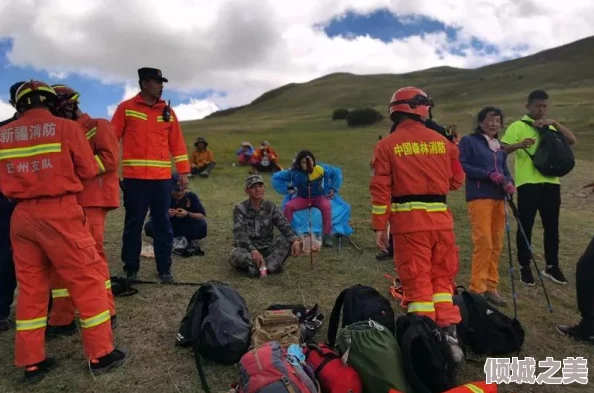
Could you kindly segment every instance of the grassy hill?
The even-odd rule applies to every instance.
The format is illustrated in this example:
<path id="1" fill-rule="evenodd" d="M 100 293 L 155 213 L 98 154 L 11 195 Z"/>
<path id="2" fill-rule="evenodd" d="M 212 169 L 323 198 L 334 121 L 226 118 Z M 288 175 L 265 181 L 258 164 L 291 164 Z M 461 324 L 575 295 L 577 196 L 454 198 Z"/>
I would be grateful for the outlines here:
<path id="1" fill-rule="evenodd" d="M 385 113 L 393 90 L 406 85 L 418 85 L 436 99 L 436 120 L 448 124 L 455 123 L 464 134 L 472 129 L 474 116 L 484 105 L 498 105 L 505 111 L 507 124 L 522 115 L 526 96 L 534 88 L 548 89 L 551 97 L 550 115 L 569 126 L 578 136 L 576 169 L 562 180 L 562 202 L 560 222 L 560 263 L 569 281 L 569 286 L 557 285 L 547 280 L 545 284 L 554 312 L 548 312 L 542 287 L 525 287 L 519 281 L 515 250 L 516 224 L 511 222 L 511 243 L 519 319 L 526 332 L 526 340 L 520 358 L 532 357 L 538 362 L 550 355 L 557 360 L 581 356 L 589 359 L 590 381 L 589 385 L 500 385 L 500 393 L 592 393 L 594 348 L 562 337 L 555 330 L 555 324 L 577 322 L 578 318 L 575 295 L 575 264 L 594 233 L 592 201 L 580 188 L 586 183 L 594 181 L 592 157 L 594 116 L 590 110 L 594 98 L 594 39 L 590 38 L 524 58 L 473 70 L 444 67 L 399 75 L 356 75 L 345 73 L 328 75 L 307 83 L 286 85 L 266 93 L 248 105 L 227 110 L 200 121 L 187 122 L 183 126 L 189 152 L 197 135 L 205 137 L 215 154 L 217 166 L 209 179 L 191 179 L 190 187 L 199 194 L 207 212 L 208 236 L 201 244 L 206 256 L 186 259 L 173 257 L 173 273 L 178 281 L 201 282 L 213 279 L 228 282 L 244 296 L 251 312 L 255 315 L 272 303 L 319 305 L 327 319 L 316 340 L 325 341 L 328 319 L 336 298 L 342 289 L 357 283 L 373 286 L 389 299 L 390 282 L 383 275 L 395 273 L 392 261 L 377 262 L 374 235 L 370 228 L 369 163 L 378 135 L 386 135 L 390 126 L 389 119 L 370 127 L 348 128 L 345 121 L 331 121 L 333 109 L 372 106 Z M 281 165 L 287 168 L 298 149 L 310 148 L 319 160 L 341 168 L 345 179 L 339 195 L 351 205 L 352 240 L 363 250 L 361 254 L 345 243 L 341 251 L 325 249 L 315 256 L 313 271 L 307 257 L 289 258 L 282 274 L 259 279 L 248 279 L 235 272 L 227 262 L 232 247 L 231 212 L 234 204 L 244 199 L 243 184 L 249 168 L 236 166 L 235 152 L 244 139 L 256 144 L 267 139 L 279 154 Z M 117 343 L 131 350 L 130 361 L 124 367 L 104 376 L 94 378 L 88 373 L 79 335 L 50 341 L 47 346 L 48 355 L 57 357 L 61 366 L 34 389 L 21 383 L 22 371 L 13 368 L 14 330 L 0 335 L 0 392 L 38 393 L 127 392 L 189 393 L 201 391 L 192 353 L 174 346 L 177 330 L 195 287 L 187 286 L 138 285 L 139 294 L 116 299 L 120 325 L 114 334 Z M 456 284 L 468 286 L 472 259 L 472 237 L 463 188 L 448 195 L 448 203 L 454 217 L 456 238 L 460 248 L 460 265 Z M 125 211 L 122 207 L 109 213 L 105 239 L 105 247 L 112 275 L 122 275 L 120 254 Z M 205 363 L 205 370 L 213 392 L 227 392 L 230 385 L 239 379 L 238 368 Z M 513 315 L 507 241 L 500 258 L 500 292 L 509 302 L 501 310 L 508 315 Z M 460 383 L 485 379 L 484 362 L 468 362 L 458 376 Z M 544 268 L 541 222 L 538 217 L 533 230 L 533 246 L 539 268 Z M 142 258 L 139 279 L 156 280 L 155 259 Z M 270 187 L 270 176 L 265 174 L 267 198 L 279 204 L 283 198 Z M 402 312 L 397 301 L 392 302 L 397 313 Z M 513 171 L 512 156 L 508 163 Z"/>

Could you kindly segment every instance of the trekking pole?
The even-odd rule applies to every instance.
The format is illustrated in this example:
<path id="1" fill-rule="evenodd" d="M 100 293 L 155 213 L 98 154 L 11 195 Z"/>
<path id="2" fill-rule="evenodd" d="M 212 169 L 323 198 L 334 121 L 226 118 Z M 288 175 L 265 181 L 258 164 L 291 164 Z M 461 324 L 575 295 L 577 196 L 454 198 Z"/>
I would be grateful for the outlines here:
<path id="1" fill-rule="evenodd" d="M 308 208 L 310 240 L 310 264 L 312 269 L 314 268 L 313 259 L 313 250 L 314 238 L 312 220 L 312 214 L 311 209 L 312 205 L 311 200 L 311 181 L 308 176 L 313 172 L 313 166 L 310 158 L 308 157 L 306 160 L 307 164 L 308 178 Z"/>
<path id="2" fill-rule="evenodd" d="M 537 271 L 545 296 L 549 310 L 552 314 L 553 311 L 543 279 L 540 271 L 535 260 L 531 245 L 526 235 L 523 227 L 519 218 L 518 210 L 510 196 L 508 194 L 507 201 L 517 222 L 518 228 L 530 253 L 530 257 Z"/>
<path id="3" fill-rule="evenodd" d="M 505 222 L 508 247 L 509 265 L 510 275 L 511 279 L 512 295 L 514 311 L 514 319 L 517 319 L 517 297 L 515 287 L 514 275 L 514 271 L 512 259 L 511 238 L 511 229 L 509 221 L 507 208 L 504 203 Z"/>

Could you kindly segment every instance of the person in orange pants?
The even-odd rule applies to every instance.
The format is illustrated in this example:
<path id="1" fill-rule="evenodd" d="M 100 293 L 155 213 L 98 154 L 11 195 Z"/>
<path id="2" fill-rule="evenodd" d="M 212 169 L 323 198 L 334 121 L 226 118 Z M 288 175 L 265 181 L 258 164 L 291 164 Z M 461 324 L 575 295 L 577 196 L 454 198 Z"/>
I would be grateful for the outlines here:
<path id="1" fill-rule="evenodd" d="M 409 313 L 415 313 L 432 318 L 444 331 L 454 358 L 458 362 L 462 362 L 464 357 L 457 335 L 456 326 L 461 320 L 459 308 L 453 304 L 454 278 L 459 270 L 458 251 L 453 230 L 453 218 L 446 204 L 446 196 L 450 190 L 456 190 L 463 184 L 465 175 L 460 164 L 457 146 L 436 131 L 425 127 L 425 120 L 431 117 L 430 112 L 433 102 L 422 90 L 412 87 L 405 87 L 395 92 L 390 103 L 390 116 L 396 126 L 391 133 L 376 144 L 372 164 L 372 176 L 370 184 L 370 191 L 372 198 L 372 227 L 376 234 L 376 243 L 381 250 L 387 250 L 388 235 L 386 230 L 388 222 L 393 236 L 394 260 L 402 286 L 403 294 L 402 303 Z"/>
<path id="2" fill-rule="evenodd" d="M 12 123 L 0 128 L 0 192 L 16 203 L 11 222 L 11 239 L 19 292 L 16 310 L 15 365 L 25 368 L 25 379 L 31 383 L 39 382 L 56 364 L 55 359 L 46 357 L 45 346 L 45 334 L 50 288 L 49 273 L 53 268 L 63 281 L 80 315 L 84 351 L 91 371 L 95 376 L 123 364 L 127 356 L 126 350 L 115 350 L 104 280 L 96 266 L 100 261 L 83 209 L 77 202 L 76 194 L 84 190 L 80 179 L 91 179 L 101 171 L 80 125 L 72 121 L 53 116 L 50 111 L 55 105 L 56 95 L 53 89 L 43 82 L 30 81 L 23 84 L 16 93 L 16 108 L 23 115 Z"/>
<path id="3" fill-rule="evenodd" d="M 110 273 L 103 246 L 105 225 L 108 211 L 119 207 L 119 179 L 117 173 L 119 161 L 119 146 L 110 122 L 104 119 L 93 119 L 88 115 L 82 112 L 78 107 L 80 94 L 69 87 L 64 85 L 52 85 L 58 97 L 56 112 L 59 116 L 78 122 L 84 129 L 86 138 L 89 142 L 100 169 L 100 175 L 92 179 L 82 181 L 84 190 L 77 195 L 78 202 L 83 208 L 89 222 L 91 233 L 96 242 L 96 247 L 102 262 L 96 265 L 105 282 L 111 319 L 112 328 L 116 328 L 117 320 L 114 297 L 111 290 Z M 51 282 L 53 304 L 46 333 L 47 337 L 54 337 L 60 335 L 70 335 L 76 333 L 77 327 L 74 320 L 75 314 L 75 308 L 67 290 L 58 276 L 54 271 Z"/>

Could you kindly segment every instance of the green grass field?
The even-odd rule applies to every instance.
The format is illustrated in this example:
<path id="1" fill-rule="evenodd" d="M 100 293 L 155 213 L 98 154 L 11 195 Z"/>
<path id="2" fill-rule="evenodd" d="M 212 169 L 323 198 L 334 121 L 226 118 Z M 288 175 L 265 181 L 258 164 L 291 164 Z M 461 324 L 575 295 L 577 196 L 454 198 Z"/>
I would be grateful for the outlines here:
<path id="1" fill-rule="evenodd" d="M 580 189 L 583 185 L 594 180 L 592 158 L 594 115 L 586 110 L 594 98 L 594 71 L 590 53 L 585 50 L 594 40 L 587 40 L 530 57 L 475 70 L 436 69 L 405 75 L 356 76 L 348 74 L 333 75 L 305 84 L 283 88 L 228 116 L 217 116 L 183 125 L 189 148 L 196 136 L 205 136 L 216 154 L 217 166 L 209 179 L 192 179 L 190 187 L 198 193 L 206 207 L 210 234 L 202 246 L 207 256 L 174 260 L 173 272 L 177 280 L 199 282 L 214 279 L 228 282 L 244 296 L 253 314 L 274 302 L 319 303 L 327 319 L 336 297 L 342 289 L 357 283 L 373 286 L 389 298 L 389 281 L 382 276 L 393 273 L 393 263 L 375 261 L 376 248 L 373 233 L 370 229 L 369 164 L 378 135 L 386 135 L 390 125 L 388 121 L 364 128 L 348 128 L 344 121 L 330 121 L 332 110 L 339 107 L 375 106 L 384 113 L 392 92 L 401 86 L 416 84 L 434 96 L 437 103 L 435 114 L 438 122 L 457 125 L 462 134 L 471 131 L 473 116 L 485 105 L 498 105 L 505 111 L 507 124 L 521 116 L 526 95 L 535 88 L 545 88 L 551 96 L 550 115 L 573 129 L 579 139 L 576 148 L 578 160 L 575 170 L 562 180 L 562 193 L 560 262 L 570 282 L 566 287 L 544 281 L 555 312 L 549 314 L 541 286 L 529 288 L 521 284 L 516 273 L 519 318 L 526 331 L 526 340 L 521 357 L 533 357 L 538 361 L 550 355 L 559 361 L 568 356 L 594 358 L 594 347 L 570 341 L 556 333 L 555 324 L 578 321 L 575 288 L 575 264 L 591 238 L 594 228 L 593 199 Z M 362 255 L 346 244 L 341 252 L 325 249 L 315 258 L 315 269 L 311 270 L 308 257 L 291 258 L 283 274 L 262 279 L 249 279 L 239 275 L 228 265 L 227 258 L 232 246 L 231 217 L 232 206 L 245 198 L 243 184 L 248 168 L 234 167 L 235 151 L 244 139 L 256 144 L 267 139 L 278 152 L 283 166 L 287 167 L 297 151 L 303 148 L 311 149 L 319 160 L 343 168 L 345 182 L 339 194 L 352 206 L 353 240 L 365 251 Z M 117 344 L 131 350 L 129 362 L 123 368 L 96 379 L 87 371 L 79 336 L 52 341 L 47 344 L 48 353 L 59 360 L 61 366 L 33 389 L 21 383 L 22 372 L 13 366 L 14 332 L 2 333 L 0 339 L 0 392 L 114 392 L 198 392 L 200 388 L 192 354 L 174 346 L 175 335 L 194 288 L 188 287 L 139 285 L 140 294 L 116 300 L 120 324 L 115 333 Z M 458 284 L 468 286 L 472 248 L 464 191 L 460 189 L 447 199 L 456 221 L 456 235 L 461 248 Z M 124 207 L 110 213 L 106 237 L 106 245 L 113 276 L 122 274 L 120 256 Z M 225 392 L 239 377 L 237 368 L 207 364 L 206 370 L 213 392 Z M 588 386 L 500 385 L 500 392 L 592 392 L 591 381 Z M 512 315 L 511 290 L 506 242 L 500 265 L 500 291 L 511 303 L 502 311 Z M 468 363 L 459 377 L 459 383 L 485 379 L 482 363 Z M 537 217 L 533 238 L 538 265 L 544 268 L 541 224 Z M 140 279 L 156 279 L 155 261 L 142 260 Z M 280 204 L 281 198 L 270 186 L 269 175 L 265 175 L 268 198 Z M 319 341 L 325 340 L 327 322 L 319 334 Z M 515 227 L 513 223 L 512 236 L 515 269 Z M 403 312 L 394 300 L 395 311 Z M 589 363 L 591 379 L 594 367 Z M 513 171 L 513 157 L 508 164 Z"/>

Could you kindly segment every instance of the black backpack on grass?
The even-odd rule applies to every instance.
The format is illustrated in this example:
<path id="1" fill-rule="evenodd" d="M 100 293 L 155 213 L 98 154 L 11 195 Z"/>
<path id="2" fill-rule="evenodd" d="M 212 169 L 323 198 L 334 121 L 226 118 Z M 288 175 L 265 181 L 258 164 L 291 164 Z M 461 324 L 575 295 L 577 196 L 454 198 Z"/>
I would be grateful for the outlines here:
<path id="1" fill-rule="evenodd" d="M 250 315 L 245 301 L 241 295 L 228 284 L 216 281 L 210 281 L 200 286 L 193 295 L 187 308 L 186 315 L 182 318 L 176 339 L 177 346 L 193 348 L 197 368 L 203 388 L 206 392 L 210 392 L 201 364 L 201 357 L 219 364 L 231 365 L 239 362 L 241 358 L 248 350 L 251 338 L 251 332 Z"/>
<path id="2" fill-rule="evenodd" d="M 342 327 L 358 322 L 370 319 L 387 328 L 393 335 L 396 329 L 395 324 L 395 315 L 389 300 L 372 287 L 358 284 L 342 291 L 336 300 L 335 304 L 330 316 L 328 328 L 328 343 L 330 347 L 334 347 L 338 330 L 341 311 L 343 311 L 342 320 Z"/>
<path id="3" fill-rule="evenodd" d="M 456 364 L 452 356 L 445 334 L 430 317 L 409 313 L 399 317 L 396 322 L 396 339 L 402 352 L 402 362 L 406 379 L 415 393 L 441 393 L 456 387 Z"/>
<path id="4" fill-rule="evenodd" d="M 573 151 L 564 135 L 560 132 L 549 129 L 549 126 L 543 127 L 534 127 L 531 121 L 521 120 L 525 123 L 535 128 L 538 132 L 540 136 L 540 142 L 534 155 L 529 154 L 527 150 L 523 149 L 529 156 L 532 160 L 534 165 L 539 172 L 545 176 L 562 177 L 572 171 L 575 165 L 575 160 Z"/>
<path id="5" fill-rule="evenodd" d="M 462 320 L 458 326 L 458 333 L 463 343 L 469 347 L 476 355 L 499 356 L 515 353 L 519 354 L 524 342 L 525 332 L 519 321 L 515 318 L 510 318 L 489 304 L 483 296 L 466 291 L 464 287 L 458 286 L 457 293 L 454 297 L 454 303 L 459 306 L 462 317 Z"/>

